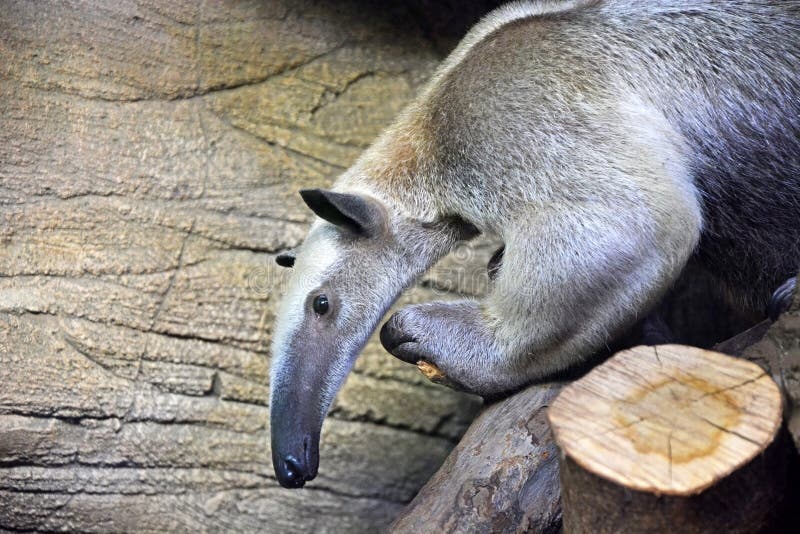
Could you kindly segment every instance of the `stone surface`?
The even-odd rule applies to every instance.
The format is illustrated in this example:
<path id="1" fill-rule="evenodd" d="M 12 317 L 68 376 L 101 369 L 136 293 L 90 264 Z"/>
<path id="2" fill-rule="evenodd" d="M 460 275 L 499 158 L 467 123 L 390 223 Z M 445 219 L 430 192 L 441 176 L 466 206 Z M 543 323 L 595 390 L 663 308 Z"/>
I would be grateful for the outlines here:
<path id="1" fill-rule="evenodd" d="M 492 2 L 443 2 L 203 1 L 38 2 L 4 1 L 0 24 L 0 530 L 224 530 L 365 532 L 383 529 L 438 467 L 477 410 L 478 400 L 427 383 L 414 367 L 398 364 L 372 340 L 338 399 L 323 430 L 320 477 L 307 489 L 291 492 L 278 488 L 270 466 L 268 406 L 270 328 L 286 275 L 274 265 L 274 254 L 299 243 L 311 219 L 296 193 L 301 187 L 326 186 L 357 156 L 415 93 L 451 46 Z M 494 249 L 487 242 L 446 260 L 403 300 L 409 302 L 462 293 L 478 295 L 485 289 L 485 264 Z"/>

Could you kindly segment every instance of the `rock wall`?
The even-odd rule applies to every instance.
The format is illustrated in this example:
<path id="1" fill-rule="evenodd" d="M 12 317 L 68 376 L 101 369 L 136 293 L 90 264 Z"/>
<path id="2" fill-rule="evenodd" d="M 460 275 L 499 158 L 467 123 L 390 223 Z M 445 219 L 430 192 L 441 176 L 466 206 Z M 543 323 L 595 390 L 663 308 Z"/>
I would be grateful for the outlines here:
<path id="1" fill-rule="evenodd" d="M 297 195 L 298 188 L 327 185 L 347 167 L 414 94 L 455 41 L 491 2 L 409 2 L 183 1 L 48 2 L 8 0 L 0 13 L 0 530 L 159 531 L 375 531 L 387 525 L 441 463 L 478 408 L 478 401 L 429 384 L 413 369 L 393 361 L 373 339 L 339 397 L 323 431 L 320 477 L 304 491 L 281 490 L 273 478 L 268 439 L 269 339 L 276 306 L 287 276 L 273 264 L 274 253 L 300 243 L 311 217 Z M 408 301 L 431 298 L 444 289 L 479 294 L 486 283 L 481 275 L 459 269 L 472 261 L 485 264 L 491 248 L 465 249 L 404 298 Z"/>

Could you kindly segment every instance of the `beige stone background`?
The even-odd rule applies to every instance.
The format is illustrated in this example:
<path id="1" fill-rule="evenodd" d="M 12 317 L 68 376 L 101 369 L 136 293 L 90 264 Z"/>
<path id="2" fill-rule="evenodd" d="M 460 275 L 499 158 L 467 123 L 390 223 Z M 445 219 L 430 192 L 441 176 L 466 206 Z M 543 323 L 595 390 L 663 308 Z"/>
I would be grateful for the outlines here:
<path id="1" fill-rule="evenodd" d="M 369 532 L 387 525 L 438 467 L 478 408 L 478 401 L 426 383 L 416 370 L 393 361 L 373 339 L 339 397 L 322 435 L 320 476 L 305 490 L 289 491 L 279 488 L 272 475 L 268 437 L 269 342 L 275 307 L 286 275 L 274 265 L 274 253 L 300 243 L 311 217 L 296 194 L 300 188 L 328 185 L 396 115 L 464 32 L 492 2 L 360 1 L 4 1 L 0 5 L 0 530 L 157 531 Z M 433 298 L 440 287 L 480 294 L 481 277 L 453 281 L 452 268 L 462 257 L 427 278 L 406 300 Z M 480 247 L 461 255 L 484 263 L 491 249 Z"/>

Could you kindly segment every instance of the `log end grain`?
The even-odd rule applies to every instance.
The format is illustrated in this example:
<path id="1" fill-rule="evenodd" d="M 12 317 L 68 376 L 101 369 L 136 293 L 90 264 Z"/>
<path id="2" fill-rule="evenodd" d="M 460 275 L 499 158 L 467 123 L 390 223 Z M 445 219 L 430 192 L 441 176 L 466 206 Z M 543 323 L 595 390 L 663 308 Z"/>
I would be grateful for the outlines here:
<path id="1" fill-rule="evenodd" d="M 643 346 L 624 351 L 566 388 L 550 408 L 549 418 L 557 441 L 562 451 L 584 469 L 627 488 L 658 494 L 685 496 L 699 493 L 743 466 L 764 450 L 774 439 L 781 423 L 781 395 L 776 385 L 762 369 L 751 362 L 696 348 L 676 345 Z"/>

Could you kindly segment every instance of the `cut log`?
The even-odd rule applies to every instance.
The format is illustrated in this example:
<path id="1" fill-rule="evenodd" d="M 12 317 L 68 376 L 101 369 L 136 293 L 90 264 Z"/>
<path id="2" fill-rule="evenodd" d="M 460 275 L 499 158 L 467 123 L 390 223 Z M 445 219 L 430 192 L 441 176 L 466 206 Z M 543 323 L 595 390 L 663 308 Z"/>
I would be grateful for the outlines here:
<path id="1" fill-rule="evenodd" d="M 518 531 L 547 532 L 557 530 L 561 520 L 559 485 L 554 475 L 554 463 L 537 461 L 556 445 L 549 428 L 525 423 L 526 416 L 530 422 L 541 416 L 541 391 L 548 391 L 551 399 L 557 389 L 547 386 L 535 385 L 486 408 L 442 466 L 394 523 L 392 532 L 412 532 L 426 525 L 426 518 L 431 519 L 428 524 L 445 531 L 459 528 L 465 531 Z M 800 352 L 800 297 L 792 310 L 785 314 L 775 324 L 765 321 L 714 347 L 715 351 L 739 356 L 757 363 L 775 378 L 791 399 L 800 382 L 796 377 Z M 447 378 L 434 366 L 421 361 L 418 366 L 423 375 L 438 384 Z M 750 499 L 749 486 L 736 475 L 728 477 L 724 483 L 745 491 L 738 503 Z M 508 484 L 507 459 L 527 455 L 532 460 L 524 464 L 515 463 L 514 479 Z M 783 470 L 782 455 L 772 455 L 775 469 Z M 800 416 L 788 421 L 789 431 L 800 427 Z M 531 488 L 538 488 L 547 487 L 536 500 L 532 500 Z M 480 496 L 480 501 L 493 506 L 472 506 L 474 499 L 465 496 Z M 800 431 L 794 430 L 795 442 L 800 444 Z M 613 510 L 619 505 L 612 498 L 608 506 Z M 551 487 L 534 481 L 553 480 Z M 797 494 L 785 497 L 796 501 Z M 612 483 L 601 480 L 597 484 L 606 483 L 614 487 Z M 797 525 L 798 517 L 790 519 Z M 782 476 L 784 471 L 774 471 Z"/>
<path id="2" fill-rule="evenodd" d="M 762 340 L 773 324 L 771 320 L 765 320 L 760 322 L 748 329 L 722 342 L 716 344 L 713 348 L 714 351 L 733 356 L 744 357 L 747 359 L 746 354 L 748 348 Z M 760 365 L 763 369 L 765 365 Z M 756 361 L 754 363 L 760 363 Z"/>
<path id="3" fill-rule="evenodd" d="M 772 379 L 756 364 L 710 351 L 677 345 L 665 345 L 654 347 L 639 347 L 622 352 L 563 390 L 547 414 L 562 454 L 560 461 L 564 523 L 566 532 L 758 532 L 775 522 L 786 486 L 786 440 L 776 438 L 781 425 L 781 394 Z"/>

